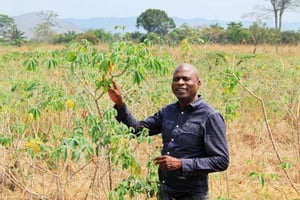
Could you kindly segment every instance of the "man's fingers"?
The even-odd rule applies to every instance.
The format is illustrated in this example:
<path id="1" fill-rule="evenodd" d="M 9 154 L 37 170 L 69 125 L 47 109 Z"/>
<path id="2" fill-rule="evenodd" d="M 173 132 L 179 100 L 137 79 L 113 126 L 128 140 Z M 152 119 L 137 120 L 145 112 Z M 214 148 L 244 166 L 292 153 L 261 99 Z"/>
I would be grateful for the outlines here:
<path id="1" fill-rule="evenodd" d="M 117 85 L 116 81 L 112 80 L 113 84 L 113 88 L 116 90 L 119 90 L 119 86 Z"/>
<path id="2" fill-rule="evenodd" d="M 114 90 L 115 88 L 116 90 L 116 83 L 113 79 L 112 81 Z"/>

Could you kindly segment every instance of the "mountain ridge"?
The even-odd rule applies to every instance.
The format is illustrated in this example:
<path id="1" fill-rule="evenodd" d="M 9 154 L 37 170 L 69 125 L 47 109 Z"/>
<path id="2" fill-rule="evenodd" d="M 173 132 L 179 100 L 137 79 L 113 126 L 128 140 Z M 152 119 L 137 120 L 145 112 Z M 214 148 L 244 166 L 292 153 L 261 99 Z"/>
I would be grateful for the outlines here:
<path id="1" fill-rule="evenodd" d="M 12 17 L 14 20 L 17 27 L 20 31 L 24 32 L 24 36 L 28 39 L 33 39 L 35 36 L 35 29 L 36 25 L 42 23 L 42 16 L 40 16 L 38 12 L 29 12 L 31 13 L 26 13 L 22 15 Z M 65 33 L 69 31 L 73 31 L 77 33 L 85 32 L 84 31 L 84 30 L 78 26 L 59 18 L 55 18 L 54 21 L 57 25 L 53 29 L 54 32 L 58 34 L 61 33 Z"/>
<path id="2" fill-rule="evenodd" d="M 145 30 L 141 28 L 136 28 L 136 21 L 137 17 L 131 16 L 133 17 L 98 17 L 82 19 L 78 18 L 55 18 L 55 22 L 57 23 L 53 30 L 56 33 L 66 33 L 70 31 L 74 31 L 76 33 L 81 33 L 87 31 L 91 29 L 102 29 L 108 32 L 122 32 L 120 31 L 133 32 L 137 31 L 141 32 L 145 32 Z M 18 28 L 20 30 L 25 33 L 25 36 L 29 39 L 34 38 L 34 29 L 37 24 L 42 23 L 42 18 L 37 11 L 30 13 L 25 13 L 25 14 L 13 17 Z M 206 26 L 214 24 L 218 24 L 225 28 L 230 21 L 215 20 L 200 18 L 192 18 L 186 19 L 177 17 L 173 17 L 173 19 L 177 28 L 184 24 L 187 24 L 192 27 L 197 27 Z M 289 30 L 300 31 L 300 22 L 298 23 L 284 23 L 282 29 L 283 30 Z M 235 21 L 237 22 L 241 22 L 245 27 L 249 27 L 253 22 L 245 20 L 243 21 Z M 125 27 L 125 29 L 121 30 L 115 27 Z M 272 23 L 266 25 L 269 27 L 272 27 Z"/>

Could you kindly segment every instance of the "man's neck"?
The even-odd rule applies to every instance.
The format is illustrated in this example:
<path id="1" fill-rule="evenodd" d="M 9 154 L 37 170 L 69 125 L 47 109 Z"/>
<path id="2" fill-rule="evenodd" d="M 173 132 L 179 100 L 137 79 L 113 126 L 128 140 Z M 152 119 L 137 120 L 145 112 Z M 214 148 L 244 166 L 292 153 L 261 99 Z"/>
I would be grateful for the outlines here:
<path id="1" fill-rule="evenodd" d="M 198 99 L 198 95 L 196 96 L 195 97 L 193 100 L 185 101 L 183 100 L 179 101 L 179 105 L 182 110 L 184 109 L 189 105 L 194 102 Z"/>

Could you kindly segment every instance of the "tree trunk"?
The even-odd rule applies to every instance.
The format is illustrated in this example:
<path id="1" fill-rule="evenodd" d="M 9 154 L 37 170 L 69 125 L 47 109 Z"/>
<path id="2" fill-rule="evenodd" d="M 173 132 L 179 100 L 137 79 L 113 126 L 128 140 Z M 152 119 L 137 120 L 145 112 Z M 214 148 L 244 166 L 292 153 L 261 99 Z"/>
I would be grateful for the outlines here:
<path id="1" fill-rule="evenodd" d="M 281 31 L 282 25 L 282 18 L 283 12 L 280 12 L 279 17 L 278 25 L 278 29 L 277 30 Z"/>
<path id="2" fill-rule="evenodd" d="M 275 24 L 273 25 L 275 25 L 275 29 L 278 30 L 278 10 L 276 5 L 276 1 L 272 0 L 271 1 L 271 3 L 273 8 L 274 16 L 274 20 Z"/>
<path id="3" fill-rule="evenodd" d="M 278 20 L 279 24 L 278 29 L 280 32 L 282 25 L 282 18 L 283 14 L 286 9 L 288 1 L 289 0 L 282 0 L 281 3 L 280 9 L 279 12 L 279 22 Z"/>

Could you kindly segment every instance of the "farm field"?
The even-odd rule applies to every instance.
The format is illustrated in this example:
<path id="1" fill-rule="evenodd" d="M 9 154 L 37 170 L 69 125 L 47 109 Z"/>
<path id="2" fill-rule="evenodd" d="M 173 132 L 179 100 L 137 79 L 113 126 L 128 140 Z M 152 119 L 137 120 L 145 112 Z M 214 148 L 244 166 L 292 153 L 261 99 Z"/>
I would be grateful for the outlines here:
<path id="1" fill-rule="evenodd" d="M 198 67 L 202 84 L 199 93 L 223 114 L 226 120 L 228 140 L 230 149 L 230 166 L 226 172 L 210 174 L 210 199 L 215 200 L 293 200 L 300 199 L 300 47 L 296 46 L 205 45 L 184 44 L 175 47 L 159 46 L 149 46 L 124 42 L 95 46 L 85 42 L 66 46 L 38 45 L 16 47 L 0 46 L 0 199 L 52 199 L 63 200 L 86 199 L 155 199 L 157 175 L 152 160 L 159 152 L 161 145 L 160 135 L 149 138 L 144 134 L 137 138 L 133 137 L 128 128 L 114 120 L 115 112 L 106 92 L 113 79 L 121 85 L 128 106 L 137 119 L 142 119 L 152 114 L 165 105 L 175 100 L 170 87 L 173 69 L 181 62 L 189 62 Z"/>

